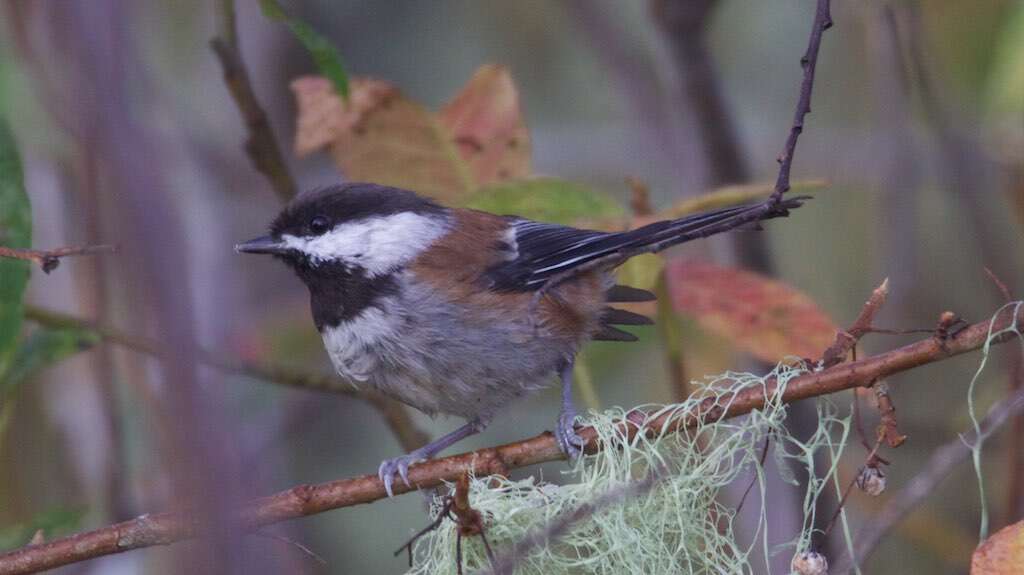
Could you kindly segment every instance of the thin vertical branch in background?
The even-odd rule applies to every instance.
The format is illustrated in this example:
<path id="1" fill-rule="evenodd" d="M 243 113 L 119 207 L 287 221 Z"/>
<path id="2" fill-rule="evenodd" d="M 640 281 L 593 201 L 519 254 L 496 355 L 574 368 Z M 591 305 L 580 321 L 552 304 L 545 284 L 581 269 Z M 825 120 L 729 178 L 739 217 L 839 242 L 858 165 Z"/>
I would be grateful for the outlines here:
<path id="1" fill-rule="evenodd" d="M 662 29 L 678 68 L 684 107 L 696 122 L 698 144 L 702 149 L 709 174 L 708 188 L 749 181 L 750 170 L 741 152 L 731 114 L 725 102 L 712 58 L 707 45 L 707 32 L 713 10 L 718 4 L 718 0 L 651 0 L 651 10 L 655 23 Z"/>
<path id="2" fill-rule="evenodd" d="M 126 240 L 122 242 L 124 265 L 133 269 L 140 284 L 133 292 L 133 311 L 149 313 L 159 339 L 166 343 L 167 355 L 159 359 L 161 409 L 153 415 L 160 423 L 156 428 L 160 447 L 158 452 L 171 481 L 172 499 L 163 503 L 187 510 L 199 520 L 209 521 L 211 542 L 180 558 L 185 568 L 201 572 L 229 572 L 236 563 L 239 536 L 230 512 L 240 499 L 241 471 L 225 434 L 226 415 L 214 412 L 215 389 L 200 389 L 194 319 L 185 240 L 178 209 L 166 178 L 164 142 L 150 134 L 139 116 L 132 113 L 135 97 L 149 88 L 131 23 L 134 4 L 118 0 L 68 4 L 62 32 L 79 60 L 75 64 L 82 72 L 82 91 L 96 95 L 84 112 L 96 118 L 96 152 L 103 170 L 103 182 L 114 198 L 112 222 Z"/>
<path id="3" fill-rule="evenodd" d="M 89 245 L 102 243 L 101 228 L 104 195 L 100 184 L 101 170 L 95 149 L 91 143 L 96 141 L 96 116 L 82 112 L 89 104 L 89 97 L 68 97 L 79 90 L 67 88 L 82 78 L 70 67 L 64 69 L 49 65 L 39 50 L 40 36 L 31 33 L 37 22 L 42 22 L 47 10 L 30 0 L 13 0 L 5 4 L 19 58 L 32 78 L 33 93 L 39 94 L 42 106 L 72 143 L 75 151 L 68 162 L 62 163 L 63 173 L 74 178 L 77 185 L 68 184 L 66 188 L 77 193 L 77 204 L 68 212 L 76 216 L 66 222 L 70 227 L 80 226 Z M 133 493 L 125 487 L 126 443 L 122 429 L 116 380 L 111 349 L 98 349 L 93 357 L 94 384 L 100 396 L 106 443 L 111 447 L 104 455 L 102 477 L 97 483 L 102 484 L 107 513 L 116 521 L 137 514 L 133 505 Z M 112 283 L 111 266 L 106 258 L 89 258 L 88 275 L 73 278 L 82 295 L 80 305 L 105 320 L 110 316 L 110 287 Z M 68 52 L 66 43 L 52 42 L 52 49 L 64 57 Z"/>
<path id="4" fill-rule="evenodd" d="M 924 115 L 938 145 L 939 166 L 941 177 L 939 184 L 956 199 L 978 244 L 978 250 L 991 274 L 998 278 L 1011 277 L 1017 268 L 1015 261 L 1007 257 L 1009 253 L 998 239 L 986 213 L 986 197 L 1006 198 L 997 192 L 998 178 L 991 177 L 997 164 L 978 141 L 973 129 L 964 120 L 969 114 L 954 111 L 942 95 L 948 92 L 938 82 L 928 59 L 920 8 L 915 3 L 893 3 L 892 10 L 905 31 L 908 45 L 910 76 L 914 79 Z M 1008 505 L 1004 519 L 1009 523 L 1024 516 L 1024 438 L 1024 415 L 1017 415 L 1008 445 Z M 1011 394 L 1021 379 L 1019 358 L 1013 357 L 1008 366 Z"/>
<path id="5" fill-rule="evenodd" d="M 750 181 L 751 170 L 745 159 L 730 110 L 722 92 L 714 60 L 708 46 L 708 33 L 714 11 L 721 3 L 716 0 L 650 0 L 650 8 L 654 20 L 661 30 L 674 58 L 679 80 L 682 106 L 686 114 L 694 119 L 696 135 L 708 176 L 708 187 L 714 187 Z M 831 25 L 828 1 L 818 2 L 807 50 L 800 61 L 804 71 L 792 127 L 786 140 L 774 193 L 776 199 L 789 189 L 792 160 L 797 140 L 803 128 L 803 118 L 810 110 L 810 99 L 822 33 Z M 764 237 L 752 234 L 738 234 L 730 239 L 734 247 L 737 261 L 743 266 L 767 274 L 773 274 L 774 264 Z M 799 438 L 808 438 L 816 427 L 817 418 L 813 406 L 798 404 L 793 407 L 787 424 Z M 799 512 L 801 503 L 795 499 L 790 507 Z M 818 516 L 828 517 L 831 510 L 823 508 Z M 827 506 L 828 502 L 821 498 L 818 505 Z M 767 366 L 759 365 L 753 370 L 762 370 Z"/>
<path id="6" fill-rule="evenodd" d="M 652 152 L 657 154 L 657 170 L 675 184 L 677 194 L 691 195 L 700 189 L 694 174 L 700 171 L 699 160 L 688 139 L 681 136 L 690 131 L 689 127 L 679 124 L 690 123 L 692 119 L 676 112 L 677 105 L 664 87 L 656 57 L 639 47 L 639 40 L 630 36 L 631 31 L 619 14 L 621 8 L 617 3 L 598 0 L 566 0 L 565 5 L 574 23 L 588 40 L 589 46 L 614 79 L 613 83 L 630 108 L 638 124 L 638 130 L 644 140 L 653 140 Z"/>
<path id="7" fill-rule="evenodd" d="M 886 215 L 877 219 L 886 247 L 882 252 L 885 259 L 885 273 L 899 289 L 895 290 L 895 301 L 890 307 L 899 313 L 903 307 L 900 300 L 906 294 L 914 293 L 917 275 L 918 188 L 922 185 L 919 159 L 915 153 L 914 133 L 910 120 L 909 83 L 905 68 L 902 36 L 891 7 L 884 3 L 863 3 L 862 7 L 865 35 L 865 46 L 872 63 L 874 104 L 878 129 L 872 133 L 880 153 L 874 157 L 881 167 L 879 188 Z"/>
<path id="8" fill-rule="evenodd" d="M 696 144 L 700 149 L 707 177 L 704 187 L 715 188 L 731 184 L 750 182 L 751 171 L 741 147 L 732 113 L 725 100 L 712 55 L 708 47 L 707 35 L 718 0 L 651 0 L 651 11 L 654 21 L 661 29 L 672 54 L 677 70 L 684 113 L 694 121 Z M 745 267 L 764 273 L 770 273 L 773 265 L 763 238 L 747 234 L 740 234 L 730 239 L 734 244 L 738 261 Z"/>
<path id="9" fill-rule="evenodd" d="M 961 206 L 972 231 L 976 235 L 979 251 L 987 266 L 999 277 L 1011 277 L 1010 272 L 1016 269 L 1015 261 L 1007 257 L 1009 253 L 997 238 L 986 214 L 985 197 L 1005 197 L 996 193 L 997 182 L 992 176 L 996 164 L 978 141 L 974 127 L 969 127 L 963 118 L 971 116 L 968 110 L 954 112 L 942 95 L 953 92 L 939 85 L 928 58 L 919 6 L 915 3 L 895 2 L 891 8 L 907 40 L 909 75 L 916 87 L 924 117 L 931 130 L 938 145 L 939 185 L 951 194 Z"/>
<path id="10" fill-rule="evenodd" d="M 218 4 L 221 20 L 221 35 L 212 39 L 210 45 L 220 62 L 225 82 L 246 124 L 249 133 L 245 145 L 245 150 L 256 169 L 267 177 L 276 193 L 285 202 L 296 196 L 298 188 L 285 161 L 266 114 L 255 94 L 238 43 L 234 0 L 220 0 Z"/>

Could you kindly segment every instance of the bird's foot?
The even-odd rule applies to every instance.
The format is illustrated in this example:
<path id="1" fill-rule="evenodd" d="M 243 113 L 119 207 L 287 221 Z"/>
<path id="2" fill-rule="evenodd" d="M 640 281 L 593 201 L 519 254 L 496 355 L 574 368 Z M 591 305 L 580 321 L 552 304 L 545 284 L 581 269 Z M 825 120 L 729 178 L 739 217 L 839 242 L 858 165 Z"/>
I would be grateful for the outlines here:
<path id="1" fill-rule="evenodd" d="M 560 450 L 564 453 L 573 461 L 580 456 L 585 445 L 586 441 L 575 432 L 575 424 L 576 414 L 574 410 L 563 410 L 559 417 L 555 431 L 556 440 Z"/>
<path id="2" fill-rule="evenodd" d="M 378 471 L 378 476 L 384 484 L 388 497 L 394 496 L 392 487 L 396 473 L 400 476 L 407 486 L 411 486 L 408 476 L 408 468 L 413 464 L 426 459 L 422 454 L 415 451 L 405 455 L 390 459 L 384 460 L 380 465 Z"/>

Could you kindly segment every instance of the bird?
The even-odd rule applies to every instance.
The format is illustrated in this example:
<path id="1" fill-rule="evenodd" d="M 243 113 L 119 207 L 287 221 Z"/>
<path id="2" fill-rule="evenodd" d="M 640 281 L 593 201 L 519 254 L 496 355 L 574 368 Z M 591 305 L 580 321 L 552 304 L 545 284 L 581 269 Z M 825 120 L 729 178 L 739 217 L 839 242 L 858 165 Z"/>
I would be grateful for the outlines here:
<path id="1" fill-rule="evenodd" d="M 615 326 L 651 324 L 646 316 L 615 308 L 612 304 L 654 300 L 652 292 L 615 283 L 614 269 L 636 254 L 656 252 L 686 241 L 745 226 L 759 226 L 759 221 L 787 215 L 807 197 L 782 197 L 655 222 L 629 231 L 605 232 L 444 205 L 411 191 L 373 183 L 352 182 L 325 186 L 302 193 L 290 201 L 270 225 L 269 234 L 235 245 L 236 252 L 273 255 L 289 266 L 308 289 L 313 320 L 337 374 L 360 388 L 373 389 L 432 416 L 440 414 L 465 418 L 466 424 L 418 449 L 380 463 L 378 475 L 390 497 L 397 474 L 409 487 L 408 468 L 483 430 L 494 417 L 516 399 L 561 381 L 561 409 L 553 432 L 559 447 L 570 459 L 578 457 L 586 442 L 576 433 L 577 414 L 572 397 L 573 360 L 589 340 L 636 341 L 636 336 Z"/>

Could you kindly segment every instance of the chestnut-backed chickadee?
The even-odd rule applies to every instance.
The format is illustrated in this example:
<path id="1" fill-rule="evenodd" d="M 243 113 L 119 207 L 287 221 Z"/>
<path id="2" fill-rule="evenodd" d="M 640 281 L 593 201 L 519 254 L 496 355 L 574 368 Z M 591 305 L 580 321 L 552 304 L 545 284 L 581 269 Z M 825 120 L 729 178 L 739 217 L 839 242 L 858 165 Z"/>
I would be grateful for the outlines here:
<path id="1" fill-rule="evenodd" d="M 579 348 L 588 340 L 634 341 L 636 337 L 613 326 L 650 323 L 644 316 L 609 307 L 610 303 L 653 300 L 651 292 L 614 284 L 613 269 L 630 257 L 785 214 L 804 198 L 777 200 L 715 210 L 614 233 L 581 229 L 466 209 L 443 207 L 410 191 L 366 183 L 351 183 L 314 190 L 295 198 L 273 222 L 270 234 L 235 246 L 238 252 L 273 254 L 288 263 L 310 290 L 313 317 L 336 371 L 356 385 L 370 387 L 431 415 L 441 413 L 464 417 L 466 425 L 402 457 L 383 461 L 378 470 L 389 494 L 396 471 L 408 485 L 408 467 L 483 429 L 498 411 L 514 399 L 546 386 L 556 373 L 562 383 L 562 406 L 555 433 L 559 447 L 570 457 L 577 457 L 584 442 L 573 430 L 576 416 L 571 396 L 572 365 Z"/>

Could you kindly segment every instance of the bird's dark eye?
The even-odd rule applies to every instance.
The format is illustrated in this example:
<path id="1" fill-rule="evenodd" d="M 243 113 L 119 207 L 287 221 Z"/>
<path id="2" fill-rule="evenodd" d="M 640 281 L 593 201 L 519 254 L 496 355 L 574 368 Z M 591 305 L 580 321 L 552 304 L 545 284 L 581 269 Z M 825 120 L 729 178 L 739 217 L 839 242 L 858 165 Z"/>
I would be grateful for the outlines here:
<path id="1" fill-rule="evenodd" d="M 310 232 L 314 235 L 321 235 L 327 232 L 330 228 L 330 221 L 325 216 L 316 216 L 310 220 L 309 225 Z"/>

